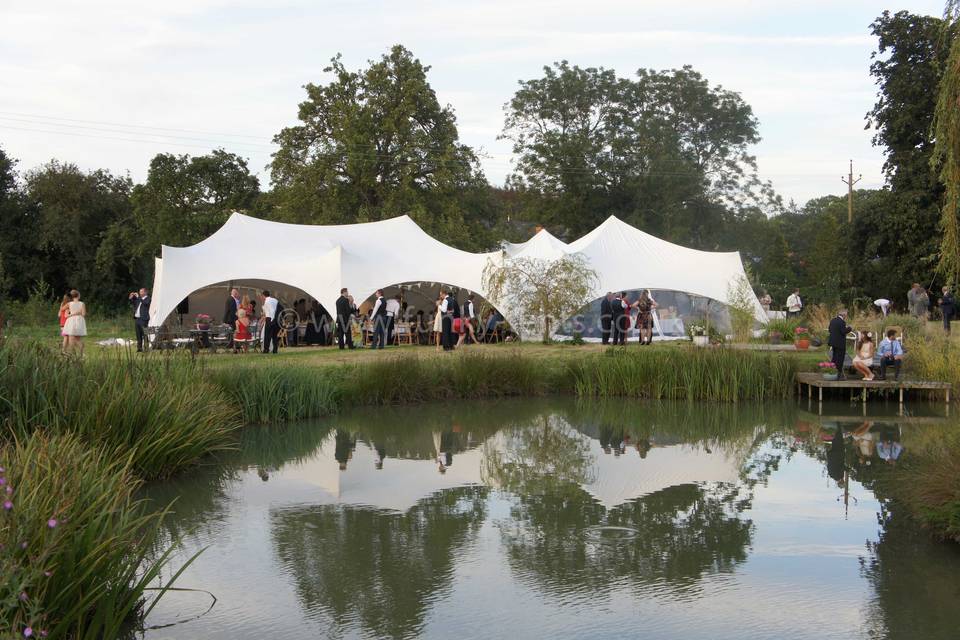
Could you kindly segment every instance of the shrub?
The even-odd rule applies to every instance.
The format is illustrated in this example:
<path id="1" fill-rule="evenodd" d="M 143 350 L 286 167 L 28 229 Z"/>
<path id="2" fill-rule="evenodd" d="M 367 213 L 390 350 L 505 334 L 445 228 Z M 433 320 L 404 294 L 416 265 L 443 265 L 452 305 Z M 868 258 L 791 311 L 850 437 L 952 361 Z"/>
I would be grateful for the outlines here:
<path id="1" fill-rule="evenodd" d="M 50 436 L 39 430 L 29 438 L 0 446 L 0 474 L 3 478 L 4 508 L 0 513 L 0 625 L 22 637 L 29 626 L 36 638 L 49 631 L 49 637 L 117 638 L 121 627 L 142 612 L 144 591 L 167 562 L 168 554 L 148 558 L 163 513 L 149 516 L 133 496 L 138 487 L 128 461 L 89 447 L 73 435 Z"/>

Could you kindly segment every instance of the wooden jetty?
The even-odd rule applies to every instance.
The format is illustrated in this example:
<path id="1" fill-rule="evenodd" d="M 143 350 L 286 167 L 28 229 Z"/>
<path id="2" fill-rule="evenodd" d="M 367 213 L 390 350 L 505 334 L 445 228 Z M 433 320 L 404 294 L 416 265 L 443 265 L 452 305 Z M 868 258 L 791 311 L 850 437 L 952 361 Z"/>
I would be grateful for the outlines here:
<path id="1" fill-rule="evenodd" d="M 863 403 L 867 403 L 868 391 L 873 390 L 897 393 L 901 411 L 904 401 L 904 392 L 915 391 L 938 393 L 942 392 L 949 413 L 950 396 L 952 384 L 947 382 L 906 379 L 895 380 L 889 379 L 868 381 L 860 379 L 846 378 L 842 380 L 828 380 L 823 378 L 822 373 L 797 373 L 796 378 L 798 398 L 803 396 L 803 387 L 806 387 L 808 403 L 812 402 L 815 388 L 818 403 L 822 403 L 824 389 L 850 389 L 851 398 L 859 391 Z"/>

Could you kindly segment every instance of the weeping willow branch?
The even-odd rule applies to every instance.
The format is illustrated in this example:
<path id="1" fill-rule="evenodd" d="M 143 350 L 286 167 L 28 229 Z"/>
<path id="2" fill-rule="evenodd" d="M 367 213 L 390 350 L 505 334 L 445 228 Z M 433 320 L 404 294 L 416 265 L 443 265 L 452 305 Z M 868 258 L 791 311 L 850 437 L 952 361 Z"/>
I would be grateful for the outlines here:
<path id="1" fill-rule="evenodd" d="M 960 212 L 960 38 L 957 27 L 960 16 L 960 0 L 949 0 L 945 8 L 942 46 L 949 47 L 949 55 L 941 78 L 933 125 L 935 144 L 931 165 L 934 171 L 939 170 L 940 181 L 945 185 L 945 195 L 941 216 L 942 235 L 938 268 L 951 286 L 960 280 L 960 224 L 957 217 Z"/>

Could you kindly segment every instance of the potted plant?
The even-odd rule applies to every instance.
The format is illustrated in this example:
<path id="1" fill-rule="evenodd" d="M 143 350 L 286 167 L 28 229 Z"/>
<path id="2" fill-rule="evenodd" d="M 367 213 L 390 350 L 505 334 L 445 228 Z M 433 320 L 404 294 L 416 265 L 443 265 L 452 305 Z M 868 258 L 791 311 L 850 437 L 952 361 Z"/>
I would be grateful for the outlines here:
<path id="1" fill-rule="evenodd" d="M 198 314 L 196 317 L 196 326 L 197 330 L 204 331 L 208 331 L 211 325 L 212 319 L 209 315 L 205 314 Z"/>
<path id="2" fill-rule="evenodd" d="M 778 331 L 770 331 L 768 334 L 768 338 L 771 344 L 781 344 L 782 340 L 782 333 Z"/>
<path id="3" fill-rule="evenodd" d="M 707 334 L 707 329 L 701 325 L 692 325 L 690 328 L 690 334 L 694 345 L 702 347 L 709 345 L 709 337 Z"/>
<path id="4" fill-rule="evenodd" d="M 838 378 L 838 372 L 834 363 L 827 361 L 818 363 L 823 379 L 830 381 L 836 381 Z"/>
<path id="5" fill-rule="evenodd" d="M 794 331 L 794 345 L 797 350 L 807 350 L 810 346 L 810 336 L 807 328 L 801 326 L 796 328 Z"/>

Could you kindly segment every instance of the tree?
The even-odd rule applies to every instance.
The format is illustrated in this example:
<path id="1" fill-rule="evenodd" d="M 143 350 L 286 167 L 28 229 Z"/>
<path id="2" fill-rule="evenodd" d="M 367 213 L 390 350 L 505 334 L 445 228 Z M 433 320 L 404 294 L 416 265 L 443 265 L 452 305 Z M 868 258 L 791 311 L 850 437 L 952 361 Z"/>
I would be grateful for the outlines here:
<path id="1" fill-rule="evenodd" d="M 566 255 L 558 260 L 545 260 L 527 257 L 507 258 L 499 265 L 489 261 L 483 273 L 484 285 L 488 292 L 488 299 L 496 306 L 502 306 L 520 314 L 519 326 L 514 327 L 521 335 L 539 333 L 544 343 L 548 343 L 556 327 L 590 302 L 598 280 L 596 272 L 589 268 L 586 259 L 580 255 Z"/>
<path id="2" fill-rule="evenodd" d="M 134 225 L 139 238 L 137 252 L 147 257 L 158 255 L 161 244 L 176 246 L 188 246 L 206 238 L 223 225 L 232 212 L 250 210 L 259 194 L 259 181 L 250 173 L 246 159 L 219 149 L 205 155 L 192 157 L 188 155 L 158 154 L 151 161 L 146 182 L 134 188 L 132 196 Z"/>
<path id="3" fill-rule="evenodd" d="M 474 152 L 459 141 L 453 108 L 441 106 L 426 77 L 429 69 L 399 44 L 363 71 L 347 71 L 338 54 L 324 72 L 333 74 L 333 80 L 326 85 L 306 84 L 307 100 L 299 104 L 300 125 L 283 129 L 273 140 L 281 147 L 274 155 L 271 170 L 278 197 L 272 216 L 287 221 L 320 224 L 337 224 L 377 220 L 407 214 L 436 238 L 466 248 L 480 248 L 470 232 L 480 225 L 469 216 L 467 204 L 482 198 L 487 187 Z"/>
<path id="4" fill-rule="evenodd" d="M 945 186 L 945 195 L 940 218 L 943 235 L 940 246 L 939 268 L 951 285 L 956 284 L 960 278 L 960 225 L 957 220 L 960 213 L 960 107 L 960 36 L 960 30 L 956 27 L 960 19 L 960 2 L 950 0 L 947 4 L 942 32 L 942 40 L 949 51 L 940 82 L 935 111 L 933 136 L 935 140 L 934 154 L 931 158 L 931 168 L 939 171 L 940 182 Z"/>
<path id="5" fill-rule="evenodd" d="M 729 210 L 772 198 L 772 191 L 757 180 L 754 160 L 747 152 L 748 145 L 758 142 L 757 123 L 749 106 L 734 92 L 712 86 L 690 66 L 668 71 L 638 70 L 636 80 L 620 79 L 612 70 L 577 67 L 563 61 L 544 68 L 544 77 L 523 82 L 507 106 L 503 137 L 513 141 L 519 179 L 539 197 L 546 220 L 565 229 L 568 236 L 584 233 L 612 214 L 665 237 L 705 246 L 721 226 Z"/>
<path id="6" fill-rule="evenodd" d="M 32 281 L 43 280 L 51 284 L 56 293 L 75 287 L 85 292 L 88 300 L 112 301 L 122 294 L 128 285 L 97 266 L 97 255 L 101 242 L 113 224 L 129 218 L 132 183 L 129 177 L 116 177 L 103 169 L 85 173 L 75 165 L 53 161 L 28 173 L 26 177 L 26 192 L 29 209 L 28 218 L 35 234 L 36 248 L 40 255 L 40 266 L 32 276 Z"/>
<path id="7" fill-rule="evenodd" d="M 16 160 L 9 158 L 0 147 L 0 228 L 7 232 L 0 234 L 0 301 L 4 300 L 8 294 L 22 296 L 27 292 L 16 285 L 27 286 L 20 280 L 24 267 L 29 267 L 31 242 L 32 235 L 29 228 L 23 228 L 30 222 L 21 191 L 17 183 L 15 170 Z"/>

